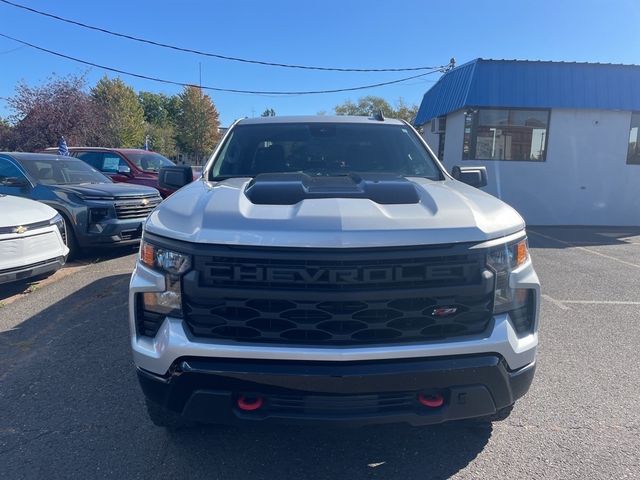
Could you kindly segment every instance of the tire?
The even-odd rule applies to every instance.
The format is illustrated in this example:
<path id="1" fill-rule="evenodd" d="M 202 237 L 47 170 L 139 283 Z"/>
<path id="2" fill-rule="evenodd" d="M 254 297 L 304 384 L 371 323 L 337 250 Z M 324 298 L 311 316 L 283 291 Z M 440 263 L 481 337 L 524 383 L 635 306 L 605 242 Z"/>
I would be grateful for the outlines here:
<path id="1" fill-rule="evenodd" d="M 67 217 L 61 214 L 63 217 L 65 226 L 66 234 L 65 244 L 69 250 L 69 253 L 66 260 L 72 260 L 76 258 L 80 252 L 80 249 L 77 242 L 72 224 L 67 218 Z"/>
<path id="2" fill-rule="evenodd" d="M 185 419 L 179 415 L 164 408 L 145 398 L 147 412 L 149 418 L 155 426 L 162 427 L 174 431 L 193 427 L 197 425 L 196 423 Z"/>

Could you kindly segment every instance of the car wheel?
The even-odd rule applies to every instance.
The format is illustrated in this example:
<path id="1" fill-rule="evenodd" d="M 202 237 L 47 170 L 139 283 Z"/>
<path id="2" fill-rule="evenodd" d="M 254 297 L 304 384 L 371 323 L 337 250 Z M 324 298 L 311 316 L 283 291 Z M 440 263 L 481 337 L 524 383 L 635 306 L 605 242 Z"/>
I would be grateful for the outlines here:
<path id="1" fill-rule="evenodd" d="M 166 409 L 159 405 L 147 399 L 146 400 L 146 406 L 148 415 L 153 424 L 159 427 L 163 427 L 171 431 L 195 427 L 197 423 L 185 419 L 179 415 Z"/>

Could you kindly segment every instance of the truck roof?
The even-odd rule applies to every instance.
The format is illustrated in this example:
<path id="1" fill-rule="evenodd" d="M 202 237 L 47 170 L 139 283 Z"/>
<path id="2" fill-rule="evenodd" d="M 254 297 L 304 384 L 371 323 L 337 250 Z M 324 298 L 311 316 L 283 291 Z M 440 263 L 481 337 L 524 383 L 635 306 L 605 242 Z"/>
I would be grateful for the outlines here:
<path id="1" fill-rule="evenodd" d="M 382 124 L 405 125 L 402 121 L 395 119 L 391 119 L 377 120 L 373 117 L 359 116 L 345 116 L 341 115 L 337 116 L 313 115 L 307 116 L 276 116 L 264 117 L 246 118 L 239 121 L 238 124 L 242 125 L 257 124 L 270 124 L 293 123 L 354 123 L 363 124 L 367 123 L 384 125 Z"/>

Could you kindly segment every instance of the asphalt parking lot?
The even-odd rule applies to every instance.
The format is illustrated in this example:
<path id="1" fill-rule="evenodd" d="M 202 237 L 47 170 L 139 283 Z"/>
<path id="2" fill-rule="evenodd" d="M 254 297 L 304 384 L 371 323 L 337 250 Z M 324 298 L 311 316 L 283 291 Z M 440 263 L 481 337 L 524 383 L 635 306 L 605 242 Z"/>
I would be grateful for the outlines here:
<path id="1" fill-rule="evenodd" d="M 147 418 L 129 353 L 126 311 L 128 278 L 135 259 L 129 252 L 84 267 L 0 307 L 0 475 L 4 478 L 218 478 L 222 479 L 301 478 L 307 479 L 350 478 L 640 478 L 640 229 L 535 228 L 530 231 L 531 252 L 543 286 L 538 372 L 530 393 L 520 401 L 509 419 L 490 428 L 461 426 L 414 428 L 403 425 L 354 429 L 280 427 L 243 429 L 206 427 L 170 434 L 153 426 Z"/>

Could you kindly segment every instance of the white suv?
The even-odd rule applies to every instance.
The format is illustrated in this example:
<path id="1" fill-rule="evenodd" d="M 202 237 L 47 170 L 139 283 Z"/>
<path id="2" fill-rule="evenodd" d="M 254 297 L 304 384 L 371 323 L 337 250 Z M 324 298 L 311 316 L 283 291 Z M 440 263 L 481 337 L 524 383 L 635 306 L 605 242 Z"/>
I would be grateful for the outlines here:
<path id="1" fill-rule="evenodd" d="M 131 346 L 150 416 L 157 425 L 176 426 L 184 419 L 216 423 L 264 422 L 407 423 L 417 425 L 471 418 L 504 419 L 514 402 L 526 392 L 534 376 L 540 289 L 528 252 L 524 221 L 516 211 L 496 198 L 475 188 L 486 184 L 486 171 L 480 167 L 456 167 L 450 176 L 409 123 L 377 117 L 278 117 L 241 120 L 232 126 L 197 181 L 191 182 L 191 170 L 173 166 L 160 171 L 160 184 L 180 189 L 156 208 L 145 223 L 140 254 L 130 285 Z"/>
<path id="2" fill-rule="evenodd" d="M 65 243 L 65 226 L 63 218 L 52 208 L 36 201 L 13 196 L 0 195 L 0 284 L 46 274 L 54 272 L 64 264 L 69 251 Z"/>

